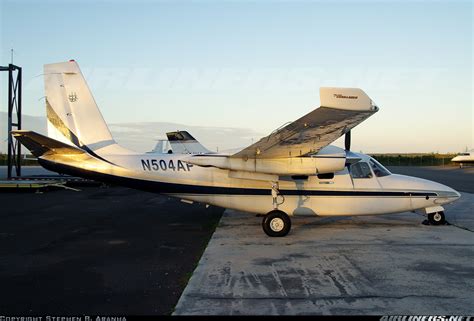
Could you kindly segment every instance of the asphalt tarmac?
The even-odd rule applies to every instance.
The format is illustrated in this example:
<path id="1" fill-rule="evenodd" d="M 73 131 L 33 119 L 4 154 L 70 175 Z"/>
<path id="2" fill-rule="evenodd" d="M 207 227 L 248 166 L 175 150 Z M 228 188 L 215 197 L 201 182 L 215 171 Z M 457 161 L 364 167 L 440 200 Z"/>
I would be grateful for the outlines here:
<path id="1" fill-rule="evenodd" d="M 63 190 L 40 193 L 0 193 L 0 315 L 98 315 L 123 314 L 130 315 L 170 314 L 204 250 L 221 216 L 223 209 L 195 204 L 187 204 L 167 197 L 120 187 L 101 188 L 95 187 L 83 187 L 81 192 Z"/>
<path id="2" fill-rule="evenodd" d="M 413 167 L 405 166 L 393 166 L 388 168 L 393 173 L 423 178 L 441 183 L 462 192 L 474 193 L 474 166 L 470 167 L 460 168 L 457 166 L 429 166 L 423 167 L 411 166 Z"/>
<path id="3" fill-rule="evenodd" d="M 292 217 L 292 230 L 285 238 L 268 238 L 261 229 L 261 219 L 247 213 L 229 210 L 225 212 L 202 257 L 174 311 L 176 315 L 472 315 L 474 308 L 473 294 L 474 284 L 474 193 L 462 193 L 462 197 L 456 202 L 445 206 L 448 225 L 436 226 L 423 224 L 425 217 L 411 212 L 377 216 L 343 217 Z M 445 183 L 458 190 L 472 190 L 473 172 L 451 168 L 440 168 L 400 167 L 391 168 L 393 172 L 408 174 Z"/>
<path id="4" fill-rule="evenodd" d="M 467 193 L 445 213 L 451 225 L 437 227 L 421 225 L 424 218 L 412 213 L 374 217 L 344 218 L 303 218 L 294 220 L 293 231 L 285 238 L 276 240 L 263 234 L 258 217 L 228 210 L 220 221 L 223 209 L 196 204 L 187 204 L 167 197 L 120 187 L 80 187 L 81 192 L 62 190 L 40 193 L 0 193 L 0 315 L 121 314 L 208 314 L 348 314 L 472 312 L 474 308 L 471 301 L 474 275 L 472 268 L 474 222 L 472 218 L 474 195 Z M 473 193 L 474 169 L 449 167 L 392 167 L 391 171 L 438 181 L 461 191 Z M 45 175 L 41 168 L 23 168 L 30 175 Z M 212 234 L 220 219 L 216 234 Z"/>

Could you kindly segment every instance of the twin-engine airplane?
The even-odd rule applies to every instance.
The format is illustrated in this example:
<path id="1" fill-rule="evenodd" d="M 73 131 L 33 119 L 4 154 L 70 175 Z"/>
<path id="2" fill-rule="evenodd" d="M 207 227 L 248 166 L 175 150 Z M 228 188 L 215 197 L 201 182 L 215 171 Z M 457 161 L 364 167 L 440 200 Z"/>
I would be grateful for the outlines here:
<path id="1" fill-rule="evenodd" d="M 113 138 L 75 61 L 44 65 L 48 137 L 27 130 L 13 131 L 14 136 L 34 154 L 42 166 L 53 171 L 167 195 L 179 198 L 263 215 L 262 228 L 268 236 L 285 236 L 291 229 L 290 215 L 334 216 L 383 214 L 422 210 L 433 224 L 443 223 L 445 219 L 442 205 L 455 201 L 461 194 L 446 186 L 418 178 L 391 174 L 385 167 L 369 156 L 350 151 L 350 130 L 379 110 L 362 90 L 354 88 L 320 88 L 321 106 L 295 121 L 275 131 L 250 146 L 235 153 L 215 153 L 206 149 L 186 132 L 167 133 L 174 153 L 150 154 L 137 153 L 120 147 Z M 328 145 L 345 134 L 345 149 Z"/>

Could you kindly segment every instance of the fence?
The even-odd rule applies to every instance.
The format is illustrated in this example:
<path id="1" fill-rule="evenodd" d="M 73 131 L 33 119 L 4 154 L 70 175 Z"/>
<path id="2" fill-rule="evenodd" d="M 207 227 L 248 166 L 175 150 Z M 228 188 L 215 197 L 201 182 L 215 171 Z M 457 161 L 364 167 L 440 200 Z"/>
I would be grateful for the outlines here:
<path id="1" fill-rule="evenodd" d="M 25 155 L 23 155 L 23 157 L 20 158 L 21 164 L 23 166 L 38 166 L 39 164 L 37 160 L 31 155 L 27 155 L 26 154 L 26 158 L 24 157 Z M 7 156 L 6 154 L 0 154 L 0 166 L 7 166 L 8 163 Z"/>
<path id="2" fill-rule="evenodd" d="M 450 160 L 457 155 L 444 154 L 440 154 L 412 155 L 386 155 L 381 154 L 377 155 L 370 155 L 384 165 L 389 166 L 450 166 L 454 164 Z"/>

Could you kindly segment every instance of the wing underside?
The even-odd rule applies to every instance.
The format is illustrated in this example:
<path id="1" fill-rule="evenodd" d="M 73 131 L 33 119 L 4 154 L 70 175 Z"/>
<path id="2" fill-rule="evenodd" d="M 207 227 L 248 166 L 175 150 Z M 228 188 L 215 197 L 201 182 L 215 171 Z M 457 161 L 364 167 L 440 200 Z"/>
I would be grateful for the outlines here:
<path id="1" fill-rule="evenodd" d="M 346 133 L 354 127 L 372 115 L 377 110 L 371 111 L 354 111 L 337 109 L 325 107 L 320 107 L 296 121 L 262 139 L 254 144 L 235 154 L 231 157 L 250 158 L 273 158 L 296 157 L 316 153 L 322 148 L 328 145 Z"/>
<path id="2" fill-rule="evenodd" d="M 324 147 L 328 145 L 346 133 L 379 110 L 362 90 L 354 88 L 321 88 L 321 103 L 327 105 L 318 108 L 297 120 L 263 138 L 252 145 L 231 156 L 234 158 L 277 158 L 298 157 L 316 153 Z"/>

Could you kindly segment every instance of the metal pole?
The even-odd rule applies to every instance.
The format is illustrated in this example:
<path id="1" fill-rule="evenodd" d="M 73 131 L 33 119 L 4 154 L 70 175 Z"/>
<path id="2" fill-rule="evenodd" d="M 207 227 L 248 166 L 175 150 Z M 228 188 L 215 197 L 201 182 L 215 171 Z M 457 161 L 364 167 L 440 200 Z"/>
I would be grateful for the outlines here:
<path id="1" fill-rule="evenodd" d="M 17 130 L 21 130 L 22 126 L 21 121 L 22 123 L 22 69 L 21 67 L 17 67 L 18 72 L 17 77 L 17 89 L 16 93 L 17 103 Z M 16 141 L 17 153 L 17 162 L 16 173 L 19 178 L 21 175 L 21 143 L 18 141 Z"/>
<path id="2" fill-rule="evenodd" d="M 7 67 L 0 67 L 0 71 L 8 71 L 8 123 L 7 127 L 8 133 L 7 170 L 7 178 L 12 179 L 12 167 L 15 166 L 15 170 L 17 177 L 21 176 L 21 144 L 13 139 L 11 132 L 14 126 L 17 129 L 21 129 L 22 95 L 21 96 L 22 86 L 22 73 L 21 68 L 10 63 Z M 13 113 L 16 112 L 16 122 L 13 122 Z M 14 71 L 17 70 L 16 79 L 14 79 Z"/>
<path id="3" fill-rule="evenodd" d="M 12 178 L 12 137 L 10 133 L 11 133 L 12 129 L 12 111 L 13 107 L 12 100 L 12 95 L 13 73 L 13 66 L 14 65 L 10 64 L 8 70 L 9 71 L 8 76 L 8 131 L 8 144 L 7 167 L 7 178 L 10 179 Z"/>

